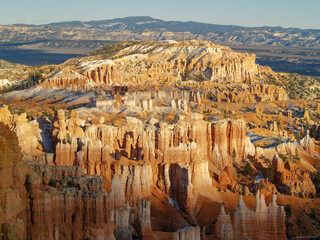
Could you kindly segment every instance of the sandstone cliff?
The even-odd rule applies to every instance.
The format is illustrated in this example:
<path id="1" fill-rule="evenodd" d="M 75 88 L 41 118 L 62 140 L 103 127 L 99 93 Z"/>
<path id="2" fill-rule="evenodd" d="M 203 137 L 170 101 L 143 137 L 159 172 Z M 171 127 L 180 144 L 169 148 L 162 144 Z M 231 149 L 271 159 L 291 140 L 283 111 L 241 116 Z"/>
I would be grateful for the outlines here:
<path id="1" fill-rule="evenodd" d="M 86 238 L 113 239 L 131 239 L 130 224 L 131 226 L 131 209 L 125 201 L 125 197 L 122 186 L 122 181 L 119 175 L 114 175 L 110 194 L 105 193 L 101 177 L 90 177 L 77 167 L 60 167 L 44 165 L 40 165 L 36 162 L 26 162 L 22 160 L 22 155 L 18 146 L 18 139 L 15 133 L 2 123 L 0 123 L 0 159 L 1 183 L 0 190 L 1 194 L 0 229 L 1 236 L 5 239 L 82 239 Z"/>
<path id="2" fill-rule="evenodd" d="M 71 86 L 86 89 L 91 85 L 105 85 L 110 86 L 114 83 L 132 84 L 170 82 L 171 83 L 180 80 L 207 80 L 225 83 L 250 83 L 254 82 L 255 76 L 258 72 L 255 62 L 255 55 L 233 51 L 229 48 L 214 44 L 210 42 L 190 40 L 178 42 L 174 41 L 164 42 L 149 42 L 139 43 L 121 50 L 112 57 L 112 60 L 106 59 L 99 59 L 99 57 L 89 57 L 78 59 L 70 60 L 63 64 L 63 69 L 53 75 L 42 84 L 47 87 L 51 84 L 58 87 L 64 87 L 70 84 Z"/>
<path id="3" fill-rule="evenodd" d="M 93 83 L 90 83 L 90 81 L 82 75 L 66 67 L 54 73 L 53 74 L 50 78 L 46 79 L 41 85 L 41 86 L 46 87 L 71 88 L 70 87 L 74 89 L 74 90 L 81 89 L 85 90 L 93 86 Z"/>
<path id="4" fill-rule="evenodd" d="M 120 71 L 126 72 L 123 78 L 130 82 L 157 81 L 155 82 L 167 81 L 171 82 L 182 78 L 180 77 L 187 72 L 195 76 L 202 74 L 205 79 L 224 82 L 249 82 L 254 81 L 254 76 L 257 71 L 254 55 L 246 54 L 232 51 L 227 47 L 223 47 L 209 42 L 199 41 L 191 41 L 160 43 L 147 42 L 139 44 L 126 48 L 113 57 L 115 62 L 130 62 L 133 64 L 120 66 Z M 140 65 L 140 70 L 137 76 L 136 67 Z"/>

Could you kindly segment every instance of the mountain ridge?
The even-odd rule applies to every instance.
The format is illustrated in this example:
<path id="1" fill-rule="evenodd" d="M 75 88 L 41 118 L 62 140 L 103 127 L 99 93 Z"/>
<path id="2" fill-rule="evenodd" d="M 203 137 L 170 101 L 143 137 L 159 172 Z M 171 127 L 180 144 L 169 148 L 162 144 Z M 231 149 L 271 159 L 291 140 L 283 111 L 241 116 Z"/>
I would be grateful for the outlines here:
<path id="1" fill-rule="evenodd" d="M 288 29 L 293 30 L 301 30 L 320 31 L 320 29 L 310 28 L 287 27 L 277 26 L 267 26 L 269 25 L 251 27 L 233 24 L 221 24 L 211 23 L 196 21 L 189 21 L 169 20 L 165 20 L 157 18 L 154 18 L 150 16 L 128 16 L 128 17 L 97 20 L 92 20 L 86 21 L 76 20 L 56 22 L 53 22 L 45 24 L 23 24 L 23 23 L 0 25 L 1 26 L 66 26 L 71 27 L 80 26 L 84 27 L 86 23 L 87 24 L 101 24 L 110 22 L 115 21 L 123 21 L 128 20 L 127 23 L 130 23 L 130 21 L 155 21 L 163 23 L 182 23 L 186 24 L 188 23 L 199 24 L 205 26 L 205 25 L 216 26 L 229 27 L 241 29 L 263 29 L 268 28 L 278 30 Z"/>
<path id="2" fill-rule="evenodd" d="M 248 45 L 271 46 L 313 47 L 320 47 L 320 30 L 292 28 L 272 27 L 245 27 L 233 25 L 223 25 L 202 23 L 190 21 L 189 22 L 175 21 L 166 21 L 149 17 L 128 17 L 126 18 L 119 18 L 97 21 L 88 21 L 84 22 L 78 21 L 73 21 L 47 24 L 43 25 L 0 25 L 0 43 L 17 42 L 22 43 L 37 40 L 98 40 L 102 41 L 106 40 L 123 41 L 148 41 L 171 40 L 182 40 L 191 39 L 211 41 L 223 45 Z"/>

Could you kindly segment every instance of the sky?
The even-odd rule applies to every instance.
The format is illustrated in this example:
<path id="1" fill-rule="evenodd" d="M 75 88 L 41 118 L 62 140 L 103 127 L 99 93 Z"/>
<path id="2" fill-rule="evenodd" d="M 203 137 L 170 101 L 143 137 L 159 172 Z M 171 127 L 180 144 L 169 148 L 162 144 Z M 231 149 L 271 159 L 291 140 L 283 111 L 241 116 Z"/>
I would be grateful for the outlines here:
<path id="1" fill-rule="evenodd" d="M 78 20 L 82 21 L 101 20 L 131 16 L 150 16 L 154 18 L 165 20 L 188 21 L 194 21 L 206 23 L 247 26 L 251 27 L 258 26 L 271 26 L 292 27 L 320 29 L 320 0 L 156 0 L 90 0 L 0 0 L 0 25 L 21 23 L 32 24 L 44 24 L 53 22 L 57 22 Z"/>

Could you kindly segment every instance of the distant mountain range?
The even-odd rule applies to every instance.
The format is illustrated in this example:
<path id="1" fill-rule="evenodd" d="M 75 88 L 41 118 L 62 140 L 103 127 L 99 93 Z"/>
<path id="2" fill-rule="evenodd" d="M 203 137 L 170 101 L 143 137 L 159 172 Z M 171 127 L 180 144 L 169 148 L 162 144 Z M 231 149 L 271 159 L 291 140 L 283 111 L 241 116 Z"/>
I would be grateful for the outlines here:
<path id="1" fill-rule="evenodd" d="M 125 30 L 137 32 L 152 31 L 154 30 L 159 31 L 182 32 L 189 32 L 193 34 L 206 34 L 212 32 L 231 32 L 241 30 L 250 29 L 248 28 L 239 26 L 231 25 L 225 25 L 209 24 L 190 21 L 186 22 L 178 21 L 166 21 L 145 16 L 147 17 L 134 17 L 118 18 L 109 20 L 93 21 L 89 21 L 85 22 L 77 21 L 54 23 L 48 24 L 49 26 L 80 27 L 85 27 L 96 28 L 108 31 L 121 31 Z"/>
<path id="2" fill-rule="evenodd" d="M 235 50 L 254 53 L 257 55 L 257 63 L 270 66 L 276 71 L 295 72 L 320 78 L 320 30 L 308 29 L 273 27 L 244 27 L 233 25 L 222 25 L 201 23 L 197 22 L 167 21 L 146 17 L 128 17 L 97 21 L 89 21 L 85 22 L 77 21 L 61 22 L 42 25 L 28 25 L 24 24 L 6 25 L 0 25 L 0 57 L 9 61 L 30 65 L 48 63 L 54 64 L 60 63 L 69 58 L 89 53 L 103 46 L 121 41 L 147 41 L 180 40 L 194 39 L 211 41 L 217 44 L 229 46 Z"/>
<path id="3" fill-rule="evenodd" d="M 207 40 L 220 44 L 231 45 L 250 45 L 308 47 L 320 47 L 320 30 L 292 28 L 270 27 L 244 27 L 232 25 L 224 25 L 210 24 L 195 22 L 167 21 L 151 18 L 153 17 L 127 17 L 108 20 L 83 22 L 77 21 L 54 23 L 43 25 L 27 25 L 21 24 L 14 25 L 0 26 L 0 43 L 17 43 L 48 40 L 107 40 L 112 41 L 135 40 L 147 41 L 148 40 L 161 40 L 174 39 L 178 40 L 189 39 Z"/>

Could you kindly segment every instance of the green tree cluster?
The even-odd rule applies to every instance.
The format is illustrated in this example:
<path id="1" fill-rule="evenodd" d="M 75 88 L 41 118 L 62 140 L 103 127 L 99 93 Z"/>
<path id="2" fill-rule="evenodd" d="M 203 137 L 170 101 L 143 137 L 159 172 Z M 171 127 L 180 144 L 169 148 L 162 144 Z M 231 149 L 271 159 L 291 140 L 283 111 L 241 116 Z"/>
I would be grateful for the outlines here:
<path id="1" fill-rule="evenodd" d="M 245 176 L 252 176 L 253 172 L 253 170 L 250 163 L 248 162 L 247 162 L 244 168 L 243 173 Z"/>
<path id="2" fill-rule="evenodd" d="M 274 179 L 274 169 L 272 164 L 270 164 L 266 170 L 266 178 L 267 178 L 269 182 L 273 183 Z"/>

